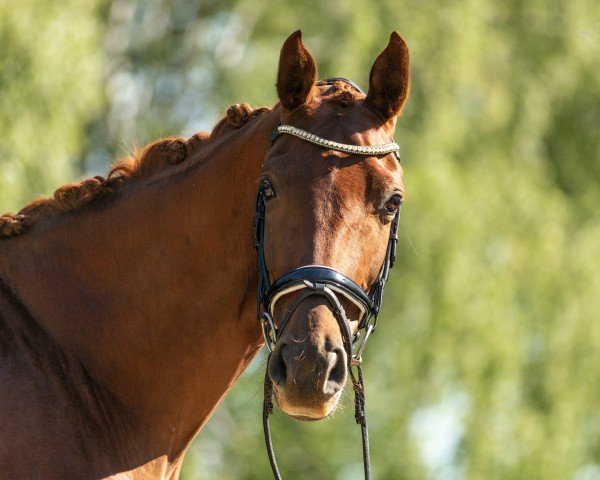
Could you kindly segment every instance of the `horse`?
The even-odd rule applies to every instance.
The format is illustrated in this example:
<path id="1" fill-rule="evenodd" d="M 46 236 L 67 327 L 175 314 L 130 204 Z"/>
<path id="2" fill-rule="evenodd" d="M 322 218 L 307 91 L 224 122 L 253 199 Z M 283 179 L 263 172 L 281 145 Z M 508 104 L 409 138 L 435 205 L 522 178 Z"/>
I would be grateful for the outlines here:
<path id="1" fill-rule="evenodd" d="M 271 281 L 306 264 L 333 267 L 366 291 L 377 278 L 385 255 L 390 224 L 404 196 L 402 169 L 392 153 L 364 155 L 341 151 L 333 143 L 369 146 L 390 142 L 409 87 L 408 48 L 396 31 L 372 66 L 366 96 L 347 81 L 318 82 L 316 64 L 297 31 L 286 40 L 281 50 L 276 86 L 279 101 L 273 107 L 252 109 L 246 104 L 235 104 L 211 132 L 201 132 L 189 138 L 162 139 L 117 162 L 106 177 L 99 176 L 58 188 L 52 197 L 36 199 L 17 213 L 0 216 L 0 477 L 15 479 L 177 479 L 186 449 L 264 343 L 256 316 L 256 290 L 259 277 L 252 228 L 258 188 L 265 199 L 264 250 Z M 333 413 L 348 376 L 348 354 L 338 322 L 325 297 L 297 291 L 281 297 L 272 312 L 275 325 L 287 318 L 267 365 L 275 400 L 282 412 L 301 420 L 318 420 Z M 272 132 L 285 123 L 331 141 L 329 149 L 287 134 L 273 140 Z M 353 300 L 339 296 L 353 332 L 358 328 L 361 312 Z"/>

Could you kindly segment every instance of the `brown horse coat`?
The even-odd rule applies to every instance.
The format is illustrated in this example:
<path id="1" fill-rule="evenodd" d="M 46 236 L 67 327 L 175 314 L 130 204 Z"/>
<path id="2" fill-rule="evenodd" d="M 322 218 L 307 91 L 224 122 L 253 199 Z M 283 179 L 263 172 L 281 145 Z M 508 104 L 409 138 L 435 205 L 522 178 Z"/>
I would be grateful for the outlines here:
<path id="1" fill-rule="evenodd" d="M 53 198 L 35 201 L 16 215 L 0 216 L 0 478 L 21 479 L 177 478 L 186 448 L 262 345 L 261 333 L 255 317 L 256 259 L 252 241 L 253 202 L 265 158 L 270 147 L 269 135 L 290 108 L 303 112 L 307 95 L 279 78 L 277 90 L 284 106 L 253 111 L 244 105 L 233 106 L 211 134 L 201 133 L 188 140 L 172 139 L 157 142 L 135 156 L 120 162 L 106 179 L 98 177 L 58 189 Z M 335 100 L 358 121 L 367 107 L 377 111 L 356 141 L 376 144 L 393 133 L 396 117 L 408 90 L 405 76 L 398 94 L 389 74 L 397 65 L 398 48 L 406 48 L 396 33 L 371 76 L 370 96 Z M 348 176 L 377 175 L 378 181 L 401 183 L 401 171 L 390 158 L 371 161 L 375 171 L 352 160 Z M 283 46 L 280 73 L 305 51 L 298 32 Z M 307 85 L 318 113 L 317 99 L 326 107 L 335 95 L 314 88 L 312 79 Z M 362 242 L 379 241 L 387 227 L 383 225 Z M 356 281 L 365 285 L 371 272 L 355 272 Z M 318 147 L 308 152 L 322 163 Z M 382 256 L 381 248 L 372 248 L 373 256 Z M 390 101 L 382 91 L 392 92 Z"/>

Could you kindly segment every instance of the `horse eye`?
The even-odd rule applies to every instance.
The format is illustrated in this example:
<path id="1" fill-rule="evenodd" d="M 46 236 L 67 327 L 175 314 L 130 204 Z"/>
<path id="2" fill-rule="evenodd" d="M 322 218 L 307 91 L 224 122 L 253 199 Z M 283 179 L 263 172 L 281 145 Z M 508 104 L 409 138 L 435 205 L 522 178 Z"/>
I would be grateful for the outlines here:
<path id="1" fill-rule="evenodd" d="M 276 197 L 277 196 L 275 191 L 272 186 L 268 180 L 263 180 L 261 184 L 261 189 L 263 193 L 265 200 L 269 200 Z"/>
<path id="2" fill-rule="evenodd" d="M 395 194 L 386 202 L 385 207 L 386 212 L 390 214 L 394 214 L 400 207 L 402 204 L 402 199 L 400 195 L 396 194 Z"/>

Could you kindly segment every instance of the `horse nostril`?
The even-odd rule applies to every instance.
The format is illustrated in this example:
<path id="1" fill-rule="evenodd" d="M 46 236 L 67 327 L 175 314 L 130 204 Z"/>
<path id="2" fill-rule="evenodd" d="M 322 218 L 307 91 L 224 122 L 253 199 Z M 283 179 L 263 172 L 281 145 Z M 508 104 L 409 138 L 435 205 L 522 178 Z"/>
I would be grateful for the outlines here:
<path id="1" fill-rule="evenodd" d="M 331 395 L 333 395 L 342 389 L 345 383 L 347 375 L 347 360 L 345 352 L 340 349 L 336 349 L 330 354 L 334 357 L 330 365 L 332 365 L 329 370 L 326 381 L 324 385 L 324 393 Z"/>
<path id="2" fill-rule="evenodd" d="M 285 387 L 287 379 L 287 366 L 283 354 L 283 350 L 288 347 L 286 344 L 282 344 L 280 347 L 275 349 L 271 355 L 269 362 L 268 369 L 269 375 L 274 384 L 278 385 L 280 387 Z"/>

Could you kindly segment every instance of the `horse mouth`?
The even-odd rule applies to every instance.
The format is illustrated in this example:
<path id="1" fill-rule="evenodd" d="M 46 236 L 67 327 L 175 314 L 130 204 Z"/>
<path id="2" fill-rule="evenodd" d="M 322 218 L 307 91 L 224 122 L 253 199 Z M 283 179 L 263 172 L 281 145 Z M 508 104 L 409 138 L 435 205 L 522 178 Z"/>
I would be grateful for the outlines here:
<path id="1" fill-rule="evenodd" d="M 284 392 L 280 391 L 276 387 L 274 397 L 277 405 L 282 412 L 291 417 L 297 420 L 305 422 L 313 422 L 327 418 L 334 413 L 338 406 L 341 391 L 334 395 L 326 401 L 322 403 L 316 403 L 312 398 L 309 402 L 303 401 L 291 401 L 286 396 Z"/>
<path id="2" fill-rule="evenodd" d="M 330 415 L 327 415 L 324 417 L 317 418 L 313 417 L 306 416 L 300 415 L 294 416 L 296 415 L 289 415 L 293 418 L 299 421 L 306 422 L 315 422 L 323 419 L 328 417 Z"/>

